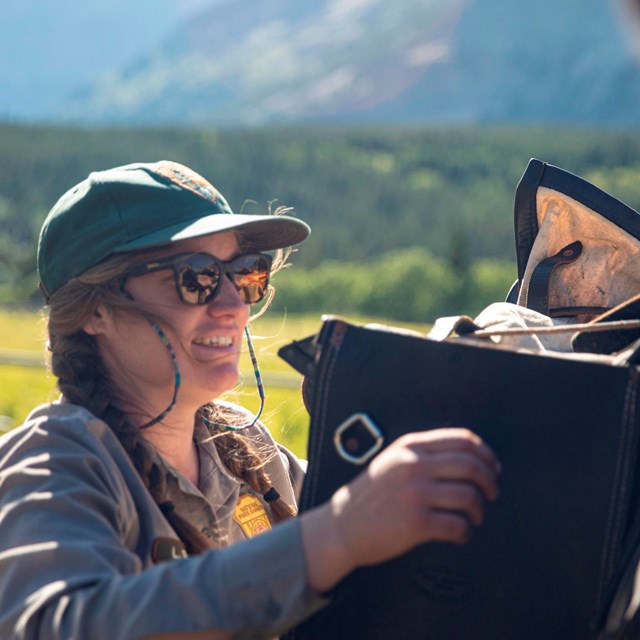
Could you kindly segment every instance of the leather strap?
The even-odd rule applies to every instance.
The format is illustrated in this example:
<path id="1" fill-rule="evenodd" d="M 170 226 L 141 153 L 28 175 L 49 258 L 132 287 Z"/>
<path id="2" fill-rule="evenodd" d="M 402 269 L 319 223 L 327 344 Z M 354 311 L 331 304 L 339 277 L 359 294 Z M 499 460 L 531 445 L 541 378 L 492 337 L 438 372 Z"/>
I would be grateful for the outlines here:
<path id="1" fill-rule="evenodd" d="M 577 259 L 582 253 L 583 246 L 580 241 L 576 241 L 562 248 L 558 253 L 543 260 L 536 266 L 531 276 L 528 289 L 527 300 L 526 306 L 545 315 L 549 315 L 549 303 L 548 299 L 549 283 L 550 278 L 553 271 L 558 265 L 571 263 Z"/>

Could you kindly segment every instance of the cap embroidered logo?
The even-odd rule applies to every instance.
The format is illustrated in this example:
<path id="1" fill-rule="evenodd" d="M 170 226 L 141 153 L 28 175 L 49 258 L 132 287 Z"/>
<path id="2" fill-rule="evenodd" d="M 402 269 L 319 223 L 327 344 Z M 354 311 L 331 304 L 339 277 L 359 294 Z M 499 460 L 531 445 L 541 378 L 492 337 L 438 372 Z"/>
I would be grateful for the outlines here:
<path id="1" fill-rule="evenodd" d="M 155 171 L 176 184 L 191 191 L 214 203 L 218 197 L 217 189 L 200 175 L 191 169 L 181 164 L 169 161 L 162 161 L 157 163 Z"/>

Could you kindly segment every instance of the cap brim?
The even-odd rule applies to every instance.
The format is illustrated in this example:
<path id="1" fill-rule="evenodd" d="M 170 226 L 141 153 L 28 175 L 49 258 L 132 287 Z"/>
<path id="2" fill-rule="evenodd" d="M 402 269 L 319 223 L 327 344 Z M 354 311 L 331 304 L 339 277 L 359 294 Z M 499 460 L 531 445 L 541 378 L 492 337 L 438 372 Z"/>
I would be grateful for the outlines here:
<path id="1" fill-rule="evenodd" d="M 234 230 L 241 230 L 244 242 L 253 250 L 262 251 L 270 251 L 295 245 L 305 240 L 310 234 L 309 225 L 291 216 L 230 214 L 219 213 L 172 225 L 122 244 L 115 249 L 117 253 L 150 248 L 197 237 Z"/>

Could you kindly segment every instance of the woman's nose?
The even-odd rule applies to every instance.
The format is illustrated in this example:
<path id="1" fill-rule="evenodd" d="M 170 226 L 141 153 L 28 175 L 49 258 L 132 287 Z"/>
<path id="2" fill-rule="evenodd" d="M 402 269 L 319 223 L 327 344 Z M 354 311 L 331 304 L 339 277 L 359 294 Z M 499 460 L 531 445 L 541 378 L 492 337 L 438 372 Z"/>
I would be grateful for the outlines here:
<path id="1" fill-rule="evenodd" d="M 232 281 L 229 275 L 225 274 L 222 278 L 219 291 L 213 300 L 209 305 L 210 312 L 214 313 L 218 312 L 237 313 L 249 315 L 249 305 L 243 301 L 238 290 Z"/>

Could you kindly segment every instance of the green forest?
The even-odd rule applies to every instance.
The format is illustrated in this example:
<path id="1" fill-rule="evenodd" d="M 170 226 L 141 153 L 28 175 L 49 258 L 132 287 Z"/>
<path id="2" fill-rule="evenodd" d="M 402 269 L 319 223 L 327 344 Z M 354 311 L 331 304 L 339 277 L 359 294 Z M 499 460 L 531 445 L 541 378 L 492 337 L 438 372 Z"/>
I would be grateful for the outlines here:
<path id="1" fill-rule="evenodd" d="M 516 184 L 532 156 L 576 173 L 635 208 L 640 210 L 640 132 L 622 130 L 466 128 L 397 128 L 331 127 L 247 128 L 240 130 L 152 129 L 93 129 L 23 126 L 4 123 L 0 129 L 0 304 L 25 307 L 40 304 L 35 273 L 35 250 L 40 224 L 57 198 L 91 171 L 133 162 L 169 159 L 187 164 L 210 180 L 225 196 L 235 210 L 258 214 L 280 205 L 289 206 L 314 229 L 311 238 L 290 258 L 291 266 L 275 276 L 275 308 L 289 312 L 355 313 L 392 319 L 423 322 L 447 313 L 473 313 L 489 302 L 502 299 L 515 278 L 513 203 Z"/>

